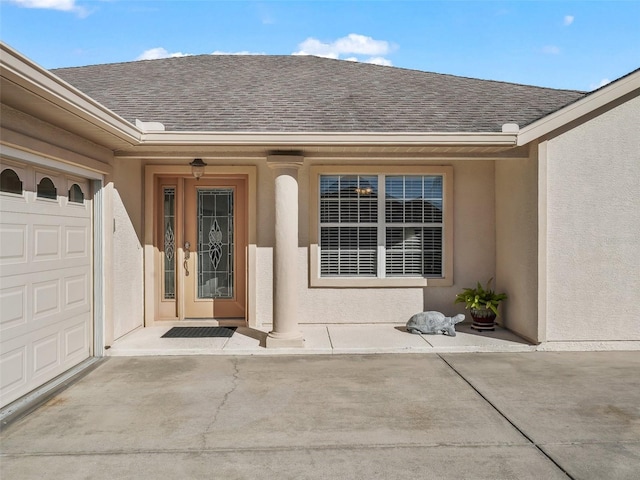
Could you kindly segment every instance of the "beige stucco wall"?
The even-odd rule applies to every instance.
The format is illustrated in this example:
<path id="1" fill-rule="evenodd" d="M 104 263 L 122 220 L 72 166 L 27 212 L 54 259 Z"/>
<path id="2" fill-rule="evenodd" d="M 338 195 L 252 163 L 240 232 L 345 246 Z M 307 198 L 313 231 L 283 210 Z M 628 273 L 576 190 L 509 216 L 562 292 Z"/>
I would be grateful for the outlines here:
<path id="1" fill-rule="evenodd" d="M 60 162 L 69 165 L 75 165 L 97 171 L 103 171 L 109 168 L 113 156 L 111 150 L 107 149 L 96 144 L 25 113 L 2 104 L 0 108 L 0 123 L 2 130 L 2 142 Z"/>
<path id="2" fill-rule="evenodd" d="M 546 320 L 547 341 L 616 340 L 640 340 L 637 300 L 640 287 L 640 96 L 547 141 L 546 158 L 540 159 L 546 163 L 546 205 L 545 218 L 547 226 L 545 259 L 546 263 L 545 289 L 546 311 L 541 313 Z"/>
<path id="3" fill-rule="evenodd" d="M 112 340 L 115 340 L 143 324 L 144 287 L 143 276 L 144 272 L 143 253 L 143 210 L 143 197 L 142 193 L 143 175 L 141 162 L 137 160 L 114 159 L 113 172 L 106 180 L 110 193 L 110 203 L 113 221 L 104 234 L 110 238 L 112 246 L 112 261 L 110 265 L 111 274 L 113 303 L 111 319 Z"/>
<path id="4" fill-rule="evenodd" d="M 502 304 L 499 322 L 512 331 L 532 341 L 539 341 L 537 296 L 538 288 L 538 220 L 537 209 L 538 205 L 537 184 L 538 166 L 536 148 L 532 148 L 529 159 L 496 160 L 496 291 L 507 293 L 509 299 Z"/>
<path id="5" fill-rule="evenodd" d="M 309 187 L 311 166 L 321 164 L 345 165 L 345 160 L 320 160 L 306 158 L 298 173 L 299 197 L 299 218 L 298 255 L 292 261 L 297 263 L 299 280 L 298 295 L 299 305 L 297 318 L 300 323 L 405 323 L 413 313 L 425 310 L 438 310 L 448 314 L 464 312 L 464 306 L 452 304 L 456 293 L 462 288 L 495 276 L 496 255 L 495 218 L 495 177 L 494 160 L 454 161 L 425 160 L 409 162 L 401 165 L 448 165 L 453 167 L 454 183 L 454 285 L 446 287 L 380 288 L 335 288 L 309 287 L 310 208 Z M 143 184 L 144 164 L 175 164 L 175 161 L 137 161 L 117 159 L 114 170 L 114 215 L 116 222 L 117 249 L 122 260 L 114 261 L 114 278 L 119 277 L 129 282 L 130 290 L 115 294 L 118 298 L 125 299 L 122 310 L 139 308 L 137 303 L 131 305 L 143 283 L 136 272 L 142 272 L 142 254 L 138 252 L 138 233 L 144 230 L 138 185 Z M 255 302 L 255 325 L 271 325 L 273 320 L 273 263 L 275 195 L 273 170 L 268 167 L 263 157 L 219 161 L 207 157 L 210 173 L 214 172 L 216 162 L 223 168 L 230 165 L 252 165 L 256 167 L 256 212 L 255 283 L 250 278 L 249 283 L 255 286 L 250 302 Z M 397 160 L 391 159 L 371 166 L 371 171 L 399 164 Z M 364 165 L 361 159 L 352 162 L 358 165 Z M 120 313 L 114 312 L 114 317 L 120 318 Z"/>
<path id="6" fill-rule="evenodd" d="M 299 249 L 297 261 L 299 280 L 299 306 L 298 319 L 300 323 L 405 323 L 412 314 L 425 310 L 437 310 L 447 314 L 464 312 L 463 306 L 452 304 L 456 293 L 464 286 L 474 285 L 477 280 L 486 280 L 495 275 L 495 227 L 494 162 L 486 160 L 452 162 L 429 160 L 412 163 L 416 165 L 453 165 L 454 173 L 454 285 L 449 287 L 389 288 L 326 288 L 309 286 L 309 230 L 310 206 L 309 197 L 310 165 L 326 164 L 330 163 L 344 165 L 344 161 L 322 161 L 306 159 L 298 174 L 299 190 Z M 272 282 L 271 278 L 273 235 L 273 174 L 267 168 L 259 166 L 258 199 L 257 303 L 257 319 L 259 323 L 268 324 L 272 322 Z M 397 161 L 391 160 L 371 167 L 371 173 L 384 166 L 399 165 Z"/>

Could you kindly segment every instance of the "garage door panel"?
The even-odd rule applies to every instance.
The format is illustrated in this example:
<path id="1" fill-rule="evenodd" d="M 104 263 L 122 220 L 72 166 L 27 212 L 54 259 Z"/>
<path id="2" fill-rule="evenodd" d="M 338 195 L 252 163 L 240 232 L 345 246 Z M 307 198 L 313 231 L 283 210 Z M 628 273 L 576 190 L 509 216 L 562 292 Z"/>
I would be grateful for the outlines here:
<path id="1" fill-rule="evenodd" d="M 86 200 L 83 204 L 68 203 L 62 196 L 57 200 L 51 200 L 39 198 L 35 198 L 34 192 L 25 192 L 25 197 L 4 195 L 0 204 L 3 214 L 29 215 L 34 214 L 52 218 L 56 216 L 61 216 L 66 219 L 81 218 L 88 218 L 91 214 L 91 202 Z"/>
<path id="2" fill-rule="evenodd" d="M 0 265 L 23 264 L 27 262 L 27 224 L 7 223 L 3 222 L 0 226 Z"/>
<path id="3" fill-rule="evenodd" d="M 22 195 L 0 193 L 0 329 L 1 407 L 65 372 L 91 355 L 92 340 L 93 302 L 92 241 L 93 237 L 92 206 L 87 183 L 59 171 L 58 199 L 53 200 L 37 198 L 35 191 L 25 190 Z M 83 185 L 84 201 L 80 203 L 70 202 L 63 187 L 79 182 Z M 26 165 L 22 168 L 24 175 L 35 175 L 36 168 Z"/>
<path id="4" fill-rule="evenodd" d="M 11 216 L 3 214 L 3 221 L 0 225 L 0 262 L 3 277 L 20 274 L 50 270 L 55 270 L 65 267 L 89 266 L 91 262 L 91 226 L 89 219 L 74 219 L 71 225 L 50 224 L 42 222 L 32 224 L 31 220 L 38 217 L 33 215 L 28 215 L 25 223 L 11 222 Z M 58 218 L 56 222 L 62 222 L 64 218 Z"/>
<path id="5" fill-rule="evenodd" d="M 12 401 L 21 395 L 15 393 L 23 390 L 27 382 L 27 345 L 21 345 L 0 355 L 0 397 L 3 405 Z"/>
<path id="6" fill-rule="evenodd" d="M 31 343 L 33 360 L 32 367 L 33 379 L 43 376 L 58 375 L 68 368 L 70 363 L 74 365 L 73 359 L 77 363 L 88 356 L 90 352 L 90 333 L 86 315 L 81 315 L 76 317 L 68 318 L 54 325 L 49 325 L 41 329 Z M 24 340 L 27 345 L 29 340 Z"/>
<path id="7" fill-rule="evenodd" d="M 65 311 L 75 308 L 80 308 L 84 306 L 89 306 L 90 302 L 89 295 L 89 280 L 87 274 L 82 274 L 78 275 L 70 276 L 64 278 L 64 303 L 63 307 Z"/>
<path id="8" fill-rule="evenodd" d="M 33 318 L 36 320 L 45 316 L 51 317 L 51 316 L 59 312 L 61 307 L 60 296 L 60 280 L 56 277 L 55 279 L 34 283 L 32 287 L 33 295 Z"/>
<path id="9" fill-rule="evenodd" d="M 62 262 L 57 261 L 41 262 L 37 263 L 31 262 L 22 266 L 14 265 L 0 267 L 3 277 L 0 281 L 0 288 L 4 288 L 10 284 L 15 284 L 14 279 L 18 278 L 17 283 L 27 283 L 30 281 L 47 278 L 51 275 L 58 276 L 76 271 L 87 271 L 92 264 L 84 259 L 72 258 Z"/>
<path id="10" fill-rule="evenodd" d="M 61 341 L 59 332 L 55 331 L 54 333 L 38 339 L 34 341 L 32 345 L 33 351 L 33 377 L 34 379 L 41 375 L 46 374 L 47 371 L 52 370 L 59 366 L 61 361 L 60 348 Z"/>
<path id="11" fill-rule="evenodd" d="M 58 225 L 49 225 L 35 224 L 33 227 L 33 238 L 34 242 L 33 247 L 33 261 L 38 262 L 52 260 L 59 260 L 61 257 L 61 242 L 60 238 L 61 232 L 61 227 Z"/>
<path id="12" fill-rule="evenodd" d="M 16 286 L 0 289 L 0 334 L 4 335 L 5 331 L 26 324 L 27 320 L 27 288 L 24 284 Z"/>
<path id="13" fill-rule="evenodd" d="M 28 331 L 22 335 L 9 339 L 3 338 L 0 354 L 0 381 L 3 405 L 15 400 L 32 389 L 29 385 L 44 383 L 84 360 L 90 355 L 91 335 L 87 313 L 39 328 L 38 332 Z"/>
<path id="14" fill-rule="evenodd" d="M 0 282 L 1 320 L 0 327 L 3 341 L 31 332 L 35 332 L 49 325 L 55 325 L 67 318 L 73 318 L 84 314 L 90 317 L 92 310 L 91 293 L 91 279 L 85 268 L 77 268 L 65 269 L 64 276 L 55 270 L 21 276 L 18 275 L 4 279 Z"/>
<path id="15" fill-rule="evenodd" d="M 64 330 L 63 343 L 63 347 L 64 361 L 69 361 L 79 356 L 85 359 L 90 349 L 90 345 L 91 333 L 86 322 L 84 317 L 79 317 L 75 324 L 71 325 Z"/>
<path id="16" fill-rule="evenodd" d="M 78 226 L 69 226 L 65 228 L 65 247 L 64 254 L 65 258 L 88 258 L 89 254 L 88 249 L 90 234 L 89 225 L 80 225 Z"/>

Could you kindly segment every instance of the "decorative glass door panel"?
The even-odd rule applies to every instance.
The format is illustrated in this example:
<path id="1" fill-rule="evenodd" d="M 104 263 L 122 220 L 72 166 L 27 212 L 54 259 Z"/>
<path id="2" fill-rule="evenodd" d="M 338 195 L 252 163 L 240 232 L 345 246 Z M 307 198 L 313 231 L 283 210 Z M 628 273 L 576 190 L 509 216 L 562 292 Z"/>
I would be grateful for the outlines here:
<path id="1" fill-rule="evenodd" d="M 198 283 L 197 290 L 199 299 L 219 298 L 224 299 L 233 298 L 234 257 L 234 217 L 233 213 L 234 197 L 234 189 L 203 188 L 197 190 L 198 260 Z"/>
<path id="2" fill-rule="evenodd" d="M 246 188 L 244 179 L 232 178 L 202 178 L 198 180 L 190 178 L 184 180 L 184 233 L 182 243 L 181 273 L 184 280 L 184 318 L 245 318 L 246 287 L 245 282 L 246 258 Z"/>
<path id="3" fill-rule="evenodd" d="M 175 255 L 176 251 L 175 232 L 175 187 L 163 187 L 163 204 L 164 209 L 163 213 L 164 237 L 164 247 L 163 264 L 164 270 L 163 299 L 175 299 L 175 275 L 176 271 L 175 266 Z"/>
<path id="4" fill-rule="evenodd" d="M 181 217 L 181 202 L 182 192 L 179 177 L 163 177 L 157 179 L 156 214 L 156 239 L 158 251 L 158 261 L 155 267 L 156 271 L 157 319 L 175 319 L 178 315 L 177 301 L 180 297 L 180 287 L 181 275 L 179 270 L 181 260 L 180 251 Z"/>

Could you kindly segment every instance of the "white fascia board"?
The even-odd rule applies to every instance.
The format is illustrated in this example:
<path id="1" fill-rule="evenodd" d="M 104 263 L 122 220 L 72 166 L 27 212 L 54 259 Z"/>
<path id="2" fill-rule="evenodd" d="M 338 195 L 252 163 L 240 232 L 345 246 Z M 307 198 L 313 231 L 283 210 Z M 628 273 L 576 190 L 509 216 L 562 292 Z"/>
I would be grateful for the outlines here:
<path id="1" fill-rule="evenodd" d="M 0 42 L 0 65 L 1 75 L 14 83 L 31 92 L 35 95 L 102 129 L 131 144 L 135 144 L 140 140 L 141 131 L 133 125 L 63 80 L 25 57 L 4 43 Z"/>
<path id="2" fill-rule="evenodd" d="M 538 120 L 520 130 L 517 140 L 517 145 L 522 146 L 551 132 L 618 99 L 630 93 L 640 90 L 640 70 L 639 70 L 608 85 L 557 111 Z"/>
<path id="3" fill-rule="evenodd" d="M 219 146 L 256 145 L 292 146 L 315 145 L 376 145 L 381 146 L 390 145 L 455 145 L 478 146 L 516 146 L 517 134 L 513 133 L 381 133 L 365 132 L 361 133 L 291 132 L 174 132 L 150 132 L 142 134 L 141 145 L 148 146 L 191 145 L 215 145 Z"/>

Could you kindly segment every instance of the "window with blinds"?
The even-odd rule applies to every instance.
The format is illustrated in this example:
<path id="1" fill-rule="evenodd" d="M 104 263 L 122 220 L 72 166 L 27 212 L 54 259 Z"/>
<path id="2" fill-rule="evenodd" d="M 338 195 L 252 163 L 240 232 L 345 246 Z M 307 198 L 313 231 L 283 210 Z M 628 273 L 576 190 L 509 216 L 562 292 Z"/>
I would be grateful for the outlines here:
<path id="1" fill-rule="evenodd" d="M 370 277 L 443 277 L 443 175 L 383 175 L 320 175 L 320 217 L 320 277 L 345 276 Z"/>
<path id="2" fill-rule="evenodd" d="M 320 236 L 321 276 L 377 276 L 378 178 L 374 176 L 330 176 L 321 175 L 320 180 Z"/>

